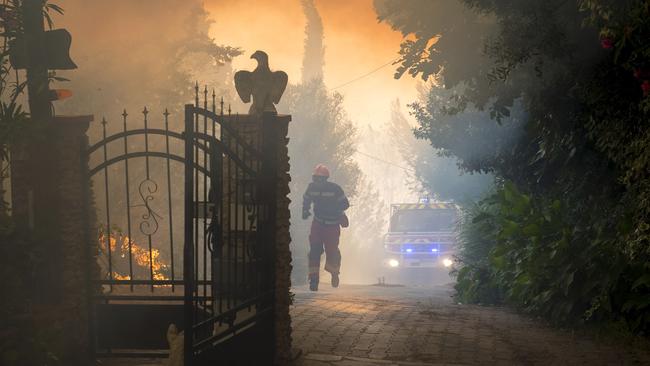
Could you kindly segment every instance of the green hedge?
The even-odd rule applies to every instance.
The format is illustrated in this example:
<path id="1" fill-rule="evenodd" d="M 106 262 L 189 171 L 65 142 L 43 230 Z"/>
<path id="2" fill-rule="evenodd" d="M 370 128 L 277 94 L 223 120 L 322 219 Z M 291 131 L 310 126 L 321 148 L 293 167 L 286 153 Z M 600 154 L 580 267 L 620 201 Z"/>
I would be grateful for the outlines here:
<path id="1" fill-rule="evenodd" d="M 557 323 L 573 324 L 596 320 L 624 320 L 633 331 L 647 333 L 650 328 L 650 271 L 648 267 L 648 258 L 630 255 L 620 243 L 620 238 L 628 237 L 631 227 L 621 220 L 615 227 L 599 226 L 597 222 L 576 220 L 560 199 L 550 200 L 523 194 L 511 183 L 507 183 L 478 204 L 465 209 L 460 223 L 461 245 L 459 254 L 460 266 L 457 275 L 458 300 L 462 302 L 485 303 L 505 302 L 519 307 L 529 312 L 542 315 Z M 604 205 L 601 210 L 608 211 Z"/>

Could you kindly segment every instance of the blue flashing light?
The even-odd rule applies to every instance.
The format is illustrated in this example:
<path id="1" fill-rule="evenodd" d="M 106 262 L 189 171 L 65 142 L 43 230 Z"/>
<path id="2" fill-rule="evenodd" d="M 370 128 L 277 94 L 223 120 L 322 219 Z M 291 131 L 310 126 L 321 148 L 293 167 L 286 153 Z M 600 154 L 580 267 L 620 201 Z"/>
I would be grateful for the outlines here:
<path id="1" fill-rule="evenodd" d="M 438 252 L 438 249 L 436 248 L 432 248 L 431 251 L 434 252 Z"/>
<path id="2" fill-rule="evenodd" d="M 406 251 L 407 253 L 411 253 L 413 251 L 412 248 L 407 248 Z"/>

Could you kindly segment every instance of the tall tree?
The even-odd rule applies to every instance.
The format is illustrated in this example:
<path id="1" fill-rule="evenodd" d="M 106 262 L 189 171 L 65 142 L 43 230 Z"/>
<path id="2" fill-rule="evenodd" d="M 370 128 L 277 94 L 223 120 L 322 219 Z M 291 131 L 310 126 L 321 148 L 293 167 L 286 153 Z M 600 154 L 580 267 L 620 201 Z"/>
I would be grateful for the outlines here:
<path id="1" fill-rule="evenodd" d="M 307 20 L 305 31 L 305 37 L 304 52 L 302 70 L 302 83 L 307 83 L 313 79 L 323 80 L 324 56 L 324 48 L 323 44 L 324 32 L 323 22 L 313 0 L 301 0 L 304 13 Z"/>

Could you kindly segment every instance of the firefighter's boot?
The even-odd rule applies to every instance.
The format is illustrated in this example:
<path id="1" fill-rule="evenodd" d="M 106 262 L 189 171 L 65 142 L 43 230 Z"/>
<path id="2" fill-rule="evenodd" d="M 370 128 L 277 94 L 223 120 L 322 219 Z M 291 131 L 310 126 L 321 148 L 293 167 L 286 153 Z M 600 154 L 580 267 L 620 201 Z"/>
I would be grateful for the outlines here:
<path id="1" fill-rule="evenodd" d="M 333 288 L 337 288 L 339 285 L 339 274 L 337 273 L 332 273 L 331 276 L 331 284 Z"/>

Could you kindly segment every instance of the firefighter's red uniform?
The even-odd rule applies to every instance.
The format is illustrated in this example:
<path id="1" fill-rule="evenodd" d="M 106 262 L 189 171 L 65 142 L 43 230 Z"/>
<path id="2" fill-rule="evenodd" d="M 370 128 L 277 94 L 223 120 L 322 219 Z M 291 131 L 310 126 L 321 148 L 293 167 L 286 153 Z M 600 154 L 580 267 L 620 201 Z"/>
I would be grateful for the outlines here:
<path id="1" fill-rule="evenodd" d="M 338 276 L 341 264 L 341 256 L 339 248 L 340 227 L 347 227 L 347 218 L 343 212 L 350 206 L 348 200 L 340 186 L 327 180 L 329 176 L 329 171 L 324 165 L 319 164 L 314 171 L 313 180 L 309 185 L 303 197 L 303 219 L 307 219 L 310 215 L 311 204 L 314 204 L 314 216 L 309 237 L 310 246 L 309 259 L 309 273 L 310 289 L 314 291 L 318 288 L 320 264 L 320 259 L 324 250 L 326 257 L 325 270 L 332 274 L 332 286 L 338 287 Z"/>

